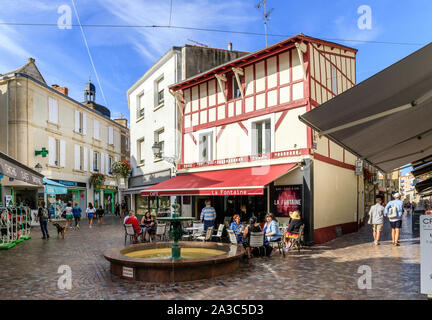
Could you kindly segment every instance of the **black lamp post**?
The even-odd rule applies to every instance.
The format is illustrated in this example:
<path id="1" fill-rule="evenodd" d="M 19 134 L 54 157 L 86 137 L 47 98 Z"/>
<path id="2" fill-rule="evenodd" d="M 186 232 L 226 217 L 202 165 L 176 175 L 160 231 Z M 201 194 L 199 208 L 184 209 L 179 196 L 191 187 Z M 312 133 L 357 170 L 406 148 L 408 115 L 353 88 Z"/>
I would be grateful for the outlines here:
<path id="1" fill-rule="evenodd" d="M 160 153 L 161 148 L 159 143 L 158 142 L 154 142 L 153 147 L 152 145 L 152 150 L 154 154 L 155 157 L 157 158 L 161 158 L 161 151 Z"/>

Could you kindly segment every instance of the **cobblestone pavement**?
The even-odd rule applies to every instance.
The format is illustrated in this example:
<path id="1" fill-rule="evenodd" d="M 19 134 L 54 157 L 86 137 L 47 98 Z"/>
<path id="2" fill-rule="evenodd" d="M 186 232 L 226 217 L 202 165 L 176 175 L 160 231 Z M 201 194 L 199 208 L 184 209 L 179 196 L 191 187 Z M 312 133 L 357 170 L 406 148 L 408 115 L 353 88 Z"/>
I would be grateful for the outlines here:
<path id="1" fill-rule="evenodd" d="M 68 231 L 64 240 L 58 239 L 53 226 L 49 226 L 51 239 L 42 241 L 39 227 L 32 230 L 33 238 L 23 242 L 8 250 L 0 250 L 0 299 L 426 299 L 419 292 L 420 267 L 419 262 L 419 238 L 412 235 L 408 229 L 410 218 L 405 218 L 400 247 L 394 247 L 391 243 L 391 232 L 388 224 L 385 225 L 383 240 L 380 246 L 373 246 L 370 226 L 365 226 L 357 233 L 346 235 L 323 245 L 318 245 L 305 249 L 301 253 L 291 252 L 284 258 L 275 251 L 271 258 L 256 258 L 247 263 L 242 263 L 240 270 L 236 273 L 209 280 L 203 280 L 174 284 L 161 284 L 133 282 L 112 276 L 109 270 L 109 262 L 104 259 L 103 252 L 108 248 L 122 245 L 124 241 L 124 233 L 119 217 L 106 217 L 102 226 L 96 225 L 90 230 L 85 219 L 79 231 Z M 60 275 L 57 271 L 60 265 L 69 265 L 72 270 L 72 290 L 58 290 L 57 282 Z M 368 265 L 372 271 L 372 289 L 358 289 L 358 279 L 363 275 L 358 272 L 359 266 Z"/>

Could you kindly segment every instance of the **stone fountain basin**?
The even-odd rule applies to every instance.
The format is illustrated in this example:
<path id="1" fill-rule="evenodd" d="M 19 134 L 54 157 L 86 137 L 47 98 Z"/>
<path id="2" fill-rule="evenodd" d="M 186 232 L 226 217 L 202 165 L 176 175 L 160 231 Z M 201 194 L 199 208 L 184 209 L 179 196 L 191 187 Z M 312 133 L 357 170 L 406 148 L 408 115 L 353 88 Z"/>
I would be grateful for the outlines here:
<path id="1" fill-rule="evenodd" d="M 225 251 L 224 254 L 209 257 L 186 259 L 149 259 L 125 256 L 124 254 L 135 251 L 148 249 L 171 248 L 172 242 L 164 242 L 135 244 L 124 247 L 112 248 L 105 252 L 104 257 L 111 263 L 111 273 L 125 279 L 152 282 L 175 282 L 190 281 L 215 277 L 234 272 L 238 269 L 241 259 L 245 253 L 244 247 L 237 245 L 233 245 L 224 243 L 206 242 L 185 241 L 178 244 L 183 248 L 192 248 L 213 249 Z"/>

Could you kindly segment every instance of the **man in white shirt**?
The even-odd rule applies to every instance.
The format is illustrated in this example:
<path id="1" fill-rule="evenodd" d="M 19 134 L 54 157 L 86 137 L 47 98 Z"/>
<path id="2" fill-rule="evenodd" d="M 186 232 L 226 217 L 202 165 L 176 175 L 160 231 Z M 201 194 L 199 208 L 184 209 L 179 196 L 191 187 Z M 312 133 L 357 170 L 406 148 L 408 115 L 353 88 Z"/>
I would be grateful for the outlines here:
<path id="1" fill-rule="evenodd" d="M 369 224 L 371 224 L 373 228 L 373 232 L 374 242 L 375 245 L 380 245 L 379 241 L 381 233 L 383 228 L 384 220 L 384 208 L 382 205 L 382 200 L 380 197 L 376 197 L 376 204 L 370 208 L 369 215 Z"/>
<path id="2" fill-rule="evenodd" d="M 124 221 L 124 225 L 126 221 L 130 216 L 130 213 L 134 211 L 131 211 L 133 210 L 129 211 L 128 215 L 125 216 Z"/>

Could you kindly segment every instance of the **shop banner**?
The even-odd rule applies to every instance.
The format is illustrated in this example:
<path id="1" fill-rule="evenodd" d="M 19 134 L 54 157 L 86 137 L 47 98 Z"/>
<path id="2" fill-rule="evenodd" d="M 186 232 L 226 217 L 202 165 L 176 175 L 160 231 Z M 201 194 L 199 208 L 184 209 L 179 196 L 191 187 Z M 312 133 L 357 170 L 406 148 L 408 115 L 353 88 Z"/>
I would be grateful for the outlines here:
<path id="1" fill-rule="evenodd" d="M 294 210 L 299 210 L 301 215 L 302 209 L 302 185 L 290 185 L 286 186 L 274 186 L 274 197 L 273 204 L 276 212 L 274 213 L 278 216 L 283 216 L 289 217 L 289 212 L 296 211 Z"/>
<path id="2" fill-rule="evenodd" d="M 420 261 L 421 283 L 421 293 L 423 294 L 432 295 L 432 215 L 420 215 Z"/>
<path id="3" fill-rule="evenodd" d="M 30 168 L 26 169 L 22 167 L 23 165 L 13 160 L 15 162 L 12 162 L 12 158 L 10 158 L 3 154 L 1 154 L 0 161 L 0 173 L 8 177 L 29 183 L 34 185 L 41 186 L 43 185 L 42 180 L 43 176 L 37 173 L 30 169 Z M 11 159 L 11 161 L 7 160 Z"/>

